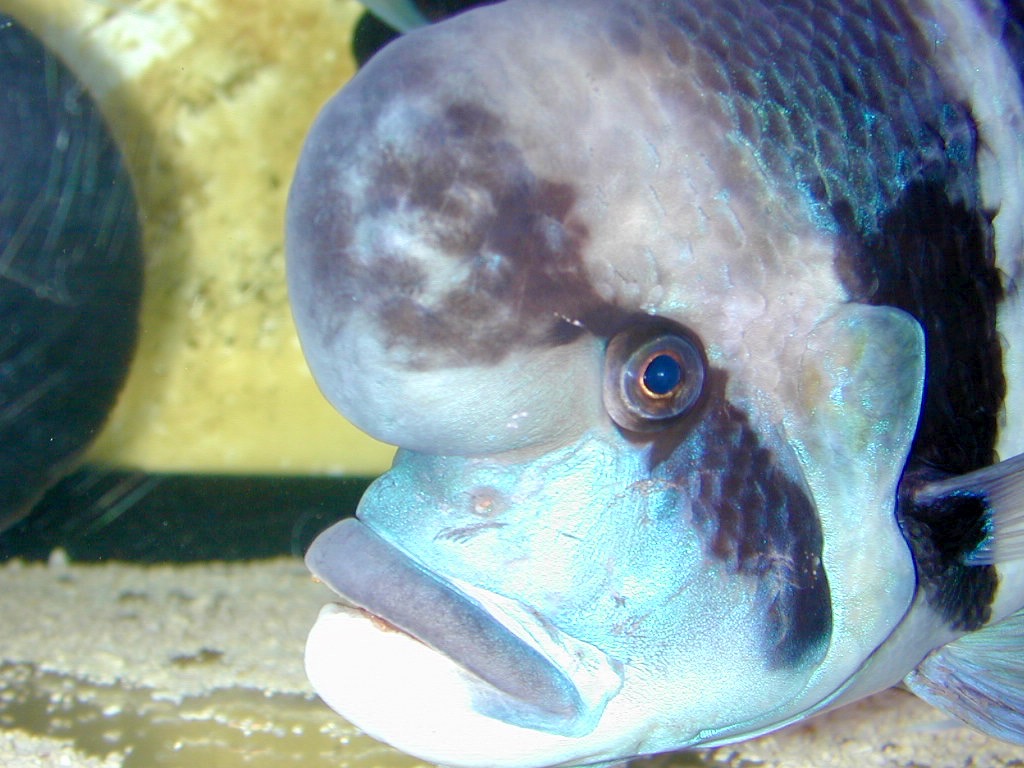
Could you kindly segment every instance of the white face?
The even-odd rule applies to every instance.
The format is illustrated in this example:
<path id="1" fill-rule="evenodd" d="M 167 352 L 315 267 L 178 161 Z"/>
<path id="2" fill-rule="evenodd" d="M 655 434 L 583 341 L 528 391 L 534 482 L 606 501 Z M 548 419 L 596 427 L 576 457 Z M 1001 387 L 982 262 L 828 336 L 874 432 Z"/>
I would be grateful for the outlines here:
<path id="1" fill-rule="evenodd" d="M 878 317 L 869 312 L 827 329 L 842 350 L 801 376 L 817 383 L 841 406 L 842 383 L 824 387 L 828 364 L 877 409 L 854 420 L 819 405 L 809 423 L 789 422 L 809 433 L 808 440 L 783 442 L 750 429 L 745 415 L 731 407 L 707 407 L 666 459 L 652 466 L 658 442 L 639 447 L 608 423 L 570 445 L 534 456 L 448 457 L 400 452 L 394 468 L 369 489 L 354 519 L 337 527 L 366 527 L 415 565 L 389 592 L 421 613 L 396 620 L 393 603 L 382 603 L 363 568 L 340 575 L 354 554 L 329 530 L 306 557 L 314 573 L 362 609 L 327 607 L 310 636 L 306 665 L 315 687 L 329 704 L 368 732 L 422 758 L 445 764 L 537 766 L 604 760 L 742 737 L 790 720 L 819 704 L 852 675 L 903 615 L 912 593 L 912 570 L 902 545 L 886 546 L 886 524 L 863 513 L 861 502 L 882 507 L 886 482 L 896 482 L 898 470 L 876 485 L 862 458 L 906 450 L 913 428 L 864 437 L 879 422 L 894 424 L 907 402 L 857 385 L 883 368 L 869 341 L 903 326 L 901 313 Z M 518 674 L 509 654 L 467 651 L 488 632 L 435 641 L 438 602 L 419 591 L 425 578 L 484 610 L 496 626 L 506 629 L 548 660 L 551 674 L 570 681 L 581 702 L 570 719 L 494 709 L 495 690 L 465 668 L 474 663 L 499 680 Z M 856 512 L 861 522 L 825 544 L 811 498 L 835 521 Z M 816 439 L 815 434 L 846 424 L 836 443 Z M 814 490 L 791 479 L 806 475 L 805 465 L 814 469 Z M 906 334 L 907 354 L 918 354 L 919 332 Z M 830 468 L 807 457 L 825 457 L 839 446 Z M 403 626 L 399 632 L 371 613 Z M 919 397 L 919 382 L 905 396 Z"/>
<path id="2" fill-rule="evenodd" d="M 799 607 L 819 614 L 800 628 L 815 633 L 807 638 L 780 625 L 771 601 L 801 598 L 767 591 L 763 578 L 733 559 L 718 560 L 709 550 L 708 532 L 697 530 L 686 492 L 666 476 L 651 475 L 644 452 L 625 446 L 613 429 L 522 465 L 491 460 L 400 455 L 394 468 L 370 490 L 360 507 L 360 523 L 346 521 L 342 526 L 365 525 L 525 640 L 571 681 L 580 699 L 579 712 L 569 719 L 493 712 L 479 679 L 465 672 L 464 647 L 445 655 L 352 609 L 327 607 L 310 636 L 306 664 L 317 691 L 333 706 L 366 731 L 427 759 L 454 765 L 537 765 L 614 758 L 691 743 L 734 724 L 763 719 L 796 697 L 823 656 L 829 638 L 830 612 L 827 584 L 808 585 L 814 596 Z M 316 566 L 316 559 L 349 557 L 342 546 L 327 539 L 316 544 L 309 557 L 315 573 L 348 596 L 360 574 L 332 580 L 330 565 Z M 426 614 L 410 628 L 418 636 L 430 636 L 436 606 L 417 598 L 412 577 L 405 588 Z M 360 601 L 370 610 L 378 609 L 375 596 Z"/>
<path id="3" fill-rule="evenodd" d="M 849 305 L 833 271 L 835 243 L 813 227 L 811 213 L 726 130 L 689 69 L 662 83 L 639 66 L 630 80 L 592 44 L 608 21 L 605 10 L 571 14 L 573 29 L 545 57 L 520 57 L 518 41 L 565 22 L 566 4 L 512 1 L 412 35 L 379 55 L 319 117 L 299 165 L 289 209 L 289 281 L 304 350 L 323 391 L 340 410 L 369 432 L 406 448 L 364 497 L 357 517 L 313 545 L 309 565 L 353 607 L 326 608 L 309 638 L 306 669 L 325 701 L 368 732 L 427 760 L 458 766 L 581 764 L 742 737 L 802 715 L 837 690 L 888 635 L 910 604 L 914 569 L 892 513 L 895 490 L 916 425 L 923 374 L 921 331 L 908 315 L 886 308 Z M 406 573 L 386 595 L 346 563 L 363 533 L 381 540 L 381 559 Z M 530 657 L 527 667 L 551 692 L 517 698 L 514 659 Z M 456 625 L 438 620 L 424 594 L 442 601 Z M 488 38 L 486 61 L 472 41 Z M 480 634 L 461 629 L 473 616 Z"/>

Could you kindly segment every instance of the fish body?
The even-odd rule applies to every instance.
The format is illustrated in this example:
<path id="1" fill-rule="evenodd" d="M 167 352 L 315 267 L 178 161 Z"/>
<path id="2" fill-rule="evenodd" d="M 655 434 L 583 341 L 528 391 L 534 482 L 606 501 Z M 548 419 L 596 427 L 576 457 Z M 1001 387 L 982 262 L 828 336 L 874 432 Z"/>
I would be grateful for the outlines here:
<path id="1" fill-rule="evenodd" d="M 400 447 L 393 467 L 369 488 L 356 515 L 324 532 L 306 555 L 311 571 L 341 596 L 320 617 L 307 642 L 306 671 L 326 702 L 370 733 L 422 758 L 457 767 L 606 764 L 641 754 L 737 741 L 784 726 L 903 681 L 922 697 L 992 734 L 1024 741 L 1021 653 L 1024 591 L 1020 480 L 1023 306 L 1018 287 L 1024 258 L 1024 127 L 1019 16 L 997 3 L 508 0 L 414 31 L 386 47 L 322 110 L 306 142 L 290 195 L 287 233 L 290 294 L 303 348 L 324 395 L 359 427 Z"/>
<path id="2" fill-rule="evenodd" d="M 113 407 L 134 355 L 143 287 L 142 237 L 135 195 L 125 160 L 95 100 L 65 63 L 14 18 L 0 12 L 0 246 L 0 533 L 27 516 L 44 492 L 77 465 Z"/>

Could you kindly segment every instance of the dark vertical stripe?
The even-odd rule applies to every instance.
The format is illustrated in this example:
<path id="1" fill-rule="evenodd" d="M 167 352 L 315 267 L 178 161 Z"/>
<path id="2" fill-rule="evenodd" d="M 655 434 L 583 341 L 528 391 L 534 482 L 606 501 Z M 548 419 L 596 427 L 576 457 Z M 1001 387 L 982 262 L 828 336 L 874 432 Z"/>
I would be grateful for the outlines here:
<path id="1" fill-rule="evenodd" d="M 908 467 L 926 466 L 948 474 L 962 474 L 993 463 L 999 416 L 1006 388 L 996 324 L 997 307 L 1003 292 L 994 258 L 992 226 L 986 214 L 952 198 L 941 174 L 909 183 L 901 199 L 885 214 L 878 235 L 848 237 L 838 265 L 845 286 L 855 301 L 900 307 L 917 318 L 925 329 L 927 358 L 925 400 Z M 840 209 L 836 216 L 847 232 L 854 231 L 850 214 Z"/>
<path id="2" fill-rule="evenodd" d="M 652 476 L 686 488 L 691 495 L 692 523 L 703 540 L 705 553 L 734 572 L 754 579 L 758 585 L 757 597 L 764 614 L 765 655 L 774 666 L 810 665 L 824 654 L 832 629 L 831 591 L 822 562 L 823 536 L 817 512 L 806 486 L 787 475 L 775 453 L 760 440 L 744 412 L 729 402 L 725 393 L 726 373 L 717 369 L 710 372 L 706 406 L 697 423 L 682 423 L 679 428 L 643 437 L 652 442 L 652 455 L 668 454 L 652 471 Z"/>
<path id="3" fill-rule="evenodd" d="M 1006 15 L 1001 30 L 1001 36 L 1002 42 L 1015 66 L 1019 80 L 1024 88 L 1024 3 L 1017 0 L 1012 0 L 1004 4 Z"/>
<path id="4" fill-rule="evenodd" d="M 991 213 L 981 209 L 978 185 L 975 126 L 968 108 L 947 95 L 932 105 L 933 111 L 912 116 L 907 134 L 932 144 L 934 149 L 911 167 L 900 193 L 882 213 L 875 227 L 865 227 L 852 200 L 831 200 L 833 214 L 842 234 L 842 251 L 836 264 L 842 281 L 854 300 L 871 304 L 896 306 L 912 314 L 923 326 L 926 338 L 926 379 L 920 420 L 900 486 L 898 512 L 900 525 L 914 552 L 919 585 L 930 605 L 953 627 L 971 630 L 987 621 L 998 580 L 993 566 L 965 567 L 962 556 L 977 547 L 986 507 L 975 497 L 954 497 L 925 505 L 915 502 L 914 489 L 931 479 L 969 472 L 994 462 L 999 417 L 1006 391 L 1002 354 L 996 326 L 998 306 L 1004 293 L 996 263 Z M 910 155 L 918 149 L 913 145 L 900 150 Z"/>

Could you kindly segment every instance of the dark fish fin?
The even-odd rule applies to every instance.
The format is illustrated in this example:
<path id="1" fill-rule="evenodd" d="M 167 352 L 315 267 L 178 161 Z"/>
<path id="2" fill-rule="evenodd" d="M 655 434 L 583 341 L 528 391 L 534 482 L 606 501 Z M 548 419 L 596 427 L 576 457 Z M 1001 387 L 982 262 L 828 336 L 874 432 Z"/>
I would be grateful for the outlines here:
<path id="1" fill-rule="evenodd" d="M 358 22 L 353 33 L 352 51 L 361 69 L 380 49 L 393 40 L 408 32 L 446 19 L 477 6 L 491 4 L 497 0 L 361 0 L 361 4 L 367 9 Z"/>
<path id="2" fill-rule="evenodd" d="M 1024 745 L 1024 611 L 1020 611 L 997 623 L 966 635 L 932 652 L 904 681 L 911 691 L 933 706 L 985 733 L 1003 740 Z"/>
<path id="3" fill-rule="evenodd" d="M 951 496 L 974 496 L 982 500 L 986 505 L 985 536 L 978 546 L 964 557 L 965 565 L 988 565 L 1024 559 L 1024 454 L 1001 462 L 964 475 L 947 478 L 924 486 L 915 496 L 915 502 L 928 502 Z"/>
<path id="4" fill-rule="evenodd" d="M 362 4 L 375 16 L 395 30 L 404 33 L 416 28 L 428 25 L 429 21 L 413 0 L 361 0 Z"/>

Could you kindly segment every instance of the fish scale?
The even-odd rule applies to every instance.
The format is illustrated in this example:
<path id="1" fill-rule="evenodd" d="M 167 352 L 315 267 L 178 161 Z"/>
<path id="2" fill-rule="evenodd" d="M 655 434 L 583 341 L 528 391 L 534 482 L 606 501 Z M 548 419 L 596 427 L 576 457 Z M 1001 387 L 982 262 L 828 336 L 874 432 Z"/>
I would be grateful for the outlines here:
<path id="1" fill-rule="evenodd" d="M 782 177 L 789 183 L 794 172 L 815 208 L 819 223 L 834 228 L 834 210 L 839 205 L 857 212 L 859 228 L 871 232 L 877 224 L 873 219 L 887 209 L 904 188 L 907 179 L 945 155 L 944 147 L 958 143 L 956 137 L 970 132 L 968 115 L 960 105 L 951 104 L 935 74 L 922 67 L 915 58 L 925 44 L 911 20 L 890 21 L 879 30 L 880 20 L 891 4 L 781 3 L 767 10 L 760 3 L 734 8 L 713 3 L 701 8 L 701 24 L 696 28 L 665 23 L 663 36 L 674 34 L 697 38 L 695 44 L 720 57 L 696 69 L 700 84 L 717 93 L 723 111 L 733 113 L 732 131 L 754 148 L 769 176 Z M 713 46 L 718 28 L 730 28 L 724 19 L 743 26 L 745 40 L 778 39 L 753 61 L 732 52 L 741 46 Z M 833 29 L 812 22 L 817 15 L 837 22 Z M 973 170 L 973 158 L 962 158 L 964 173 Z M 714 71 L 719 77 L 702 76 L 702 71 Z M 838 144 L 818 137 L 840 137 Z M 741 79 L 745 87 L 731 85 Z"/>
<path id="2" fill-rule="evenodd" d="M 305 665 L 325 701 L 365 730 L 420 757 L 448 765 L 530 767 L 611 763 L 641 754 L 748 739 L 904 681 L 920 696 L 985 732 L 1024 743 L 1024 666 L 1005 671 L 1024 643 L 1024 479 L 1020 475 L 1024 310 L 1017 284 L 1024 248 L 1024 114 L 1016 17 L 991 2 L 874 2 L 506 0 L 412 32 L 387 46 L 324 108 L 305 143 L 288 204 L 288 268 L 292 303 L 305 354 L 325 396 L 362 429 L 400 446 L 393 468 L 368 490 L 354 520 L 342 520 L 312 545 L 306 563 L 339 595 L 310 632 Z M 360 540 L 401 571 L 407 595 L 439 594 L 452 627 L 412 600 L 408 605 L 347 564 L 363 556 Z M 401 616 L 401 634 L 381 636 L 389 616 Z"/>

